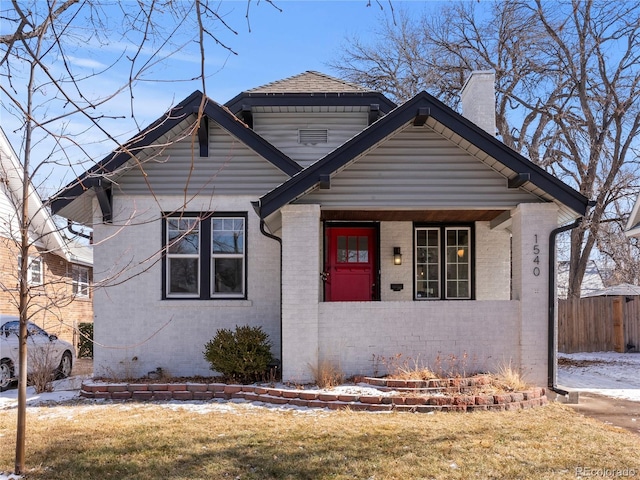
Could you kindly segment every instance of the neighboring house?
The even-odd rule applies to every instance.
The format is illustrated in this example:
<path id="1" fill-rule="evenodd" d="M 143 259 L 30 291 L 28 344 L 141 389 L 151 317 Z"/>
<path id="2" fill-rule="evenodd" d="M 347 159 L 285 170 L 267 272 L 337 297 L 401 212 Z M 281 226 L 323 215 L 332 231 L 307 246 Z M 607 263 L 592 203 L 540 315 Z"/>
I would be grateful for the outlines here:
<path id="1" fill-rule="evenodd" d="M 29 319 L 49 332 L 71 342 L 77 343 L 77 325 L 82 322 L 93 322 L 92 296 L 90 286 L 92 275 L 92 254 L 91 247 L 63 237 L 32 185 L 29 184 L 28 208 L 30 226 L 29 239 L 31 243 L 28 276 L 30 302 L 28 311 Z M 20 252 L 20 239 L 19 218 L 22 202 L 22 167 L 4 132 L 0 128 L 0 315 L 18 316 L 18 279 Z"/>
<path id="2" fill-rule="evenodd" d="M 223 106 L 195 92 L 129 142 L 125 149 L 114 151 L 54 197 L 54 212 L 94 229 L 96 283 L 115 278 L 115 285 L 95 292 L 95 371 L 143 374 L 160 367 L 175 375 L 207 374 L 209 370 L 201 351 L 218 329 L 248 324 L 262 327 L 270 336 L 285 381 L 307 382 L 320 361 L 332 361 L 347 374 L 373 374 L 383 359 L 397 354 L 430 364 L 457 359 L 466 370 L 493 370 L 503 361 L 519 367 L 528 380 L 541 385 L 554 382 L 555 314 L 550 308 L 549 240 L 553 231 L 584 215 L 588 199 L 495 139 L 494 76 L 489 72 L 474 72 L 462 93 L 463 110 L 473 123 L 425 92 L 397 107 L 382 94 L 313 71 L 241 93 Z"/>

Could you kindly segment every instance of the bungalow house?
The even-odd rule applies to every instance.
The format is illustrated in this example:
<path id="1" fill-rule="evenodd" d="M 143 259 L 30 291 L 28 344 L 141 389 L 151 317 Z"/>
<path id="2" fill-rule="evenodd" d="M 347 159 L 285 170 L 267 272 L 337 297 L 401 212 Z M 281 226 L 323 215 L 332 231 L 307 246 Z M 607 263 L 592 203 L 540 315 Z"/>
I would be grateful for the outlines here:
<path id="1" fill-rule="evenodd" d="M 504 361 L 517 365 L 528 380 L 542 385 L 554 381 L 555 324 L 550 245 L 557 230 L 585 214 L 588 199 L 495 139 L 493 73 L 475 72 L 462 93 L 464 117 L 423 91 L 399 107 L 377 92 L 315 72 L 307 72 L 243 92 L 222 106 L 197 91 L 57 194 L 52 205 L 55 213 L 94 229 L 96 282 L 105 286 L 95 292 L 95 372 L 141 375 L 160 367 L 175 375 L 211 374 L 201 351 L 218 329 L 246 325 L 261 326 L 270 336 L 285 381 L 307 382 L 320 361 L 331 361 L 348 374 L 375 374 L 382 360 L 398 354 L 434 366 L 438 361 L 455 362 L 466 370 L 492 370 Z"/>
<path id="2" fill-rule="evenodd" d="M 92 251 L 90 246 L 64 237 L 33 187 L 30 183 L 28 202 L 30 252 L 28 273 L 29 295 L 30 301 L 28 309 L 29 319 L 49 332 L 77 345 L 77 327 L 80 322 L 93 322 L 93 310 L 90 287 L 92 272 Z M 18 280 L 20 249 L 19 216 L 21 212 L 23 190 L 22 167 L 4 132 L 0 130 L 0 315 L 17 316 L 19 300 L 18 291 Z"/>

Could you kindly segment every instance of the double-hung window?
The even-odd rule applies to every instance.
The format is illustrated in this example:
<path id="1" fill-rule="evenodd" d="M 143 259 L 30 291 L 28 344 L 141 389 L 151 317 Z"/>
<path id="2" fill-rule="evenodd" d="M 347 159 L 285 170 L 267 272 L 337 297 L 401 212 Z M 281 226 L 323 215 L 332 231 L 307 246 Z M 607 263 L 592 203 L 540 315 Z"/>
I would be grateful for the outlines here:
<path id="1" fill-rule="evenodd" d="M 200 299 L 223 298 L 245 298 L 246 286 L 246 213 L 237 214 L 201 213 L 167 217 L 164 223 L 165 233 L 164 284 L 164 298 L 189 298 Z"/>
<path id="2" fill-rule="evenodd" d="M 72 270 L 72 291 L 75 297 L 88 298 L 89 296 L 89 268 L 82 266 L 77 265 L 73 265 Z"/>
<path id="3" fill-rule="evenodd" d="M 420 300 L 439 299 L 472 299 L 472 294 L 471 227 L 465 226 L 423 226 L 415 228 L 415 298 Z"/>
<path id="4" fill-rule="evenodd" d="M 32 286 L 43 285 L 43 263 L 41 257 L 35 257 L 29 256 L 27 260 L 27 283 Z M 18 271 L 20 271 L 21 265 L 21 256 L 18 256 Z"/>

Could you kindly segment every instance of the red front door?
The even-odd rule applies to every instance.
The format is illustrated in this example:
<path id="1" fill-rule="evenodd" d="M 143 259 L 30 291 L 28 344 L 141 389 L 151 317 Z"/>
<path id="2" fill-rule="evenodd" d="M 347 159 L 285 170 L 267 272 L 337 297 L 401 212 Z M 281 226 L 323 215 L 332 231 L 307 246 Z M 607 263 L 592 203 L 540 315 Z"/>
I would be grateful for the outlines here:
<path id="1" fill-rule="evenodd" d="M 376 271 L 376 229 L 372 227 L 326 227 L 325 257 L 325 268 L 323 274 L 325 281 L 325 301 L 371 301 L 377 298 Z"/>

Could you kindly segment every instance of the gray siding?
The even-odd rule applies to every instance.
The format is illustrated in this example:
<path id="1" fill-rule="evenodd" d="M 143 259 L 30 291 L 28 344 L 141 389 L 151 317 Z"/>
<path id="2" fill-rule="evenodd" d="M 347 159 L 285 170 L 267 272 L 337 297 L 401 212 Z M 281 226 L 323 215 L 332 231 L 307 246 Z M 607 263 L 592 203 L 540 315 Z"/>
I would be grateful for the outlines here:
<path id="1" fill-rule="evenodd" d="M 367 207 L 430 208 L 462 207 L 467 208 L 511 208 L 519 203 L 540 201 L 536 197 L 521 190 L 507 188 L 507 180 L 502 176 L 474 157 L 427 127 L 413 127 L 409 126 L 370 151 L 332 178 L 330 190 L 318 190 L 300 198 L 299 203 L 319 203 L 325 208 Z"/>
<path id="2" fill-rule="evenodd" d="M 253 114 L 253 127 L 255 131 L 281 151 L 304 167 L 314 162 L 336 148 L 367 127 L 368 123 L 368 112 L 329 112 L 301 113 L 282 112 L 274 113 L 259 112 Z M 328 129 L 328 143 L 311 145 L 298 144 L 298 129 Z"/>
<path id="3" fill-rule="evenodd" d="M 170 146 L 158 158 L 144 162 L 144 168 L 147 175 L 146 179 L 134 168 L 116 180 L 120 189 L 127 194 L 149 194 L 148 182 L 156 195 L 166 195 L 183 194 L 185 185 L 189 182 L 189 193 L 229 195 L 251 195 L 260 196 L 286 180 L 288 176 L 216 124 L 210 123 L 209 157 L 200 157 L 197 140 L 193 146 L 196 155 L 192 156 L 192 145 L 190 136 Z"/>

